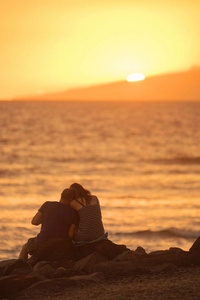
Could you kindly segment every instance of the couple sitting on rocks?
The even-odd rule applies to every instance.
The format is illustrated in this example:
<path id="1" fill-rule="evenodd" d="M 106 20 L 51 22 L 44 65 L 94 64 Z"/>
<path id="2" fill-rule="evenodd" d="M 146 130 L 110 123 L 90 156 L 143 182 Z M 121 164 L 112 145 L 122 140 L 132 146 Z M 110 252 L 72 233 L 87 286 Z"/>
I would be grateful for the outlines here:
<path id="1" fill-rule="evenodd" d="M 41 230 L 37 237 L 28 239 L 27 243 L 23 246 L 19 255 L 19 259 L 28 259 L 28 253 L 39 260 L 56 260 L 65 258 L 72 259 L 79 259 L 88 255 L 93 252 L 97 252 L 103 255 L 109 259 L 111 259 L 128 249 L 123 245 L 117 245 L 108 240 L 107 233 L 105 233 L 102 221 L 100 205 L 97 197 L 93 195 L 87 190 L 77 183 L 73 183 L 70 188 L 66 189 L 61 193 L 61 197 L 59 202 L 53 202 L 47 201 L 42 205 L 32 220 L 32 225 L 37 225 L 41 224 Z"/>

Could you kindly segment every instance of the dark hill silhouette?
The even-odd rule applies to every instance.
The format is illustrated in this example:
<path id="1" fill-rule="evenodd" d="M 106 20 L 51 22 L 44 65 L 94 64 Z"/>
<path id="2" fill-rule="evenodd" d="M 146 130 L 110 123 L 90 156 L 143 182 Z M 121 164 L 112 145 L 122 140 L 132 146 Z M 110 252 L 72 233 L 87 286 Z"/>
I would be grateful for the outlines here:
<path id="1" fill-rule="evenodd" d="M 143 101 L 141 100 L 150 101 L 196 101 L 200 100 L 200 67 L 194 67 L 189 70 L 184 72 L 180 72 L 161 75 L 148 77 L 142 81 L 134 82 L 120 81 L 112 83 L 103 84 L 81 88 L 71 89 L 61 92 L 27 97 L 26 100 L 86 100 L 114 100 Z"/>

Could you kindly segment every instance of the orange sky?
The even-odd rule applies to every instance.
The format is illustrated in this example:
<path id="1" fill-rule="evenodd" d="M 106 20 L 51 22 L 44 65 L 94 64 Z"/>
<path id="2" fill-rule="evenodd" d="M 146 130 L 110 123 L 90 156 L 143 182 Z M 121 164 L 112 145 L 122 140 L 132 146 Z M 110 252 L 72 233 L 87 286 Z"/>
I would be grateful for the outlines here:
<path id="1" fill-rule="evenodd" d="M 22 95 L 58 91 L 73 87 L 84 86 L 124 79 L 131 73 L 137 72 L 142 73 L 146 76 L 187 69 L 195 65 L 200 65 L 200 41 L 199 37 L 200 19 L 200 0 L 170 0 L 166 1 L 158 0 L 142 0 L 138 1 L 132 0 L 56 0 L 1 0 L 0 21 L 1 26 L 0 43 L 0 99 L 8 99 Z"/>

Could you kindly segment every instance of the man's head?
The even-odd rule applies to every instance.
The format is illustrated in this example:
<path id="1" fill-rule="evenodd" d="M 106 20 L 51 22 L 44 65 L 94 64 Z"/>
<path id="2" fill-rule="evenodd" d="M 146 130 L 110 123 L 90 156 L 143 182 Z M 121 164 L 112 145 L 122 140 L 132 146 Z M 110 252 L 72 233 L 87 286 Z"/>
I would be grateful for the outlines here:
<path id="1" fill-rule="evenodd" d="M 66 190 L 65 188 L 61 194 L 61 197 L 60 202 L 64 204 L 68 204 L 67 205 L 75 198 L 75 193 L 72 189 L 68 189 L 68 187 Z"/>

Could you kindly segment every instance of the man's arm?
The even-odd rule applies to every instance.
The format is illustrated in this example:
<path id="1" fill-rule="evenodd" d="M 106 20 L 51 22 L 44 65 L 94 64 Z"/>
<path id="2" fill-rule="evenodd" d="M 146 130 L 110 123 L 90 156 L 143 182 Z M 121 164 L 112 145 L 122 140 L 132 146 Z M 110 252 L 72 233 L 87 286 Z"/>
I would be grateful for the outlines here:
<path id="1" fill-rule="evenodd" d="M 38 225 L 42 223 L 42 214 L 39 210 L 34 217 L 32 219 L 31 224 L 34 225 Z"/>
<path id="2" fill-rule="evenodd" d="M 70 226 L 69 233 L 69 238 L 72 239 L 73 239 L 74 236 L 76 231 L 76 226 L 77 225 L 73 224 Z"/>

